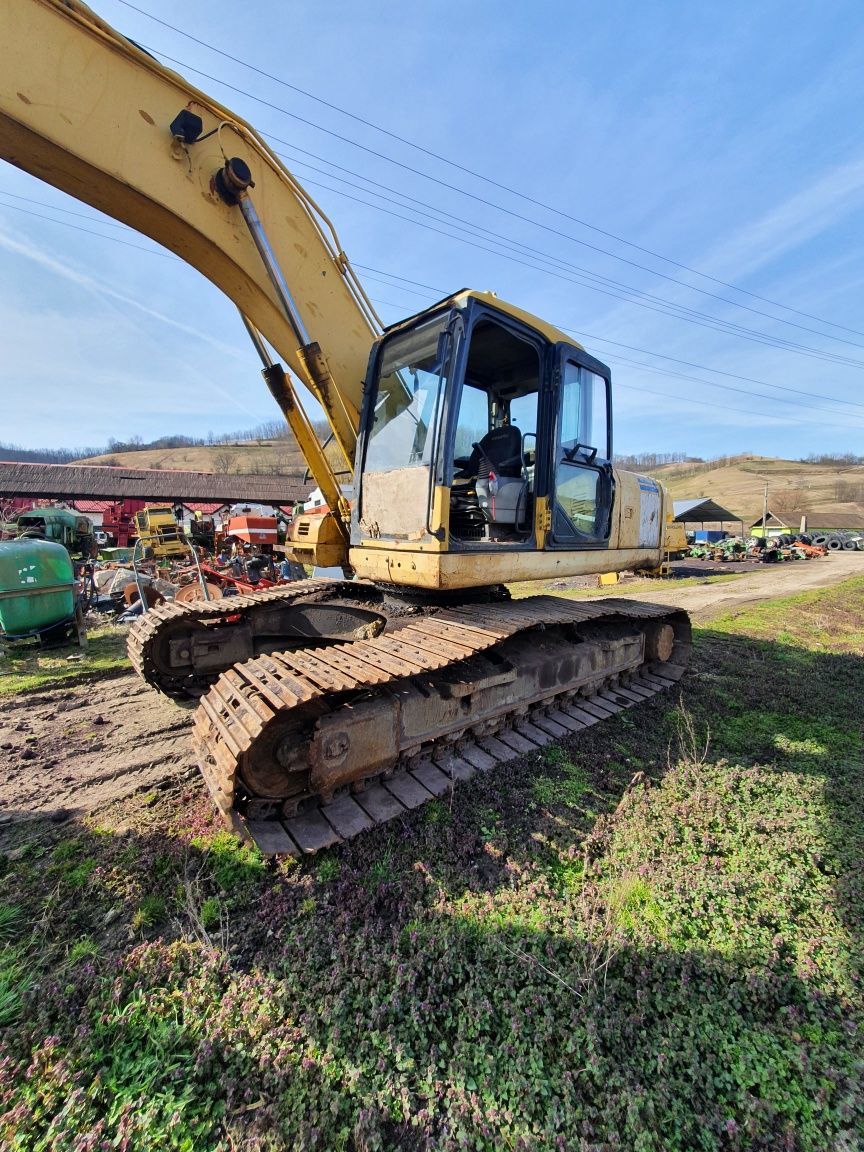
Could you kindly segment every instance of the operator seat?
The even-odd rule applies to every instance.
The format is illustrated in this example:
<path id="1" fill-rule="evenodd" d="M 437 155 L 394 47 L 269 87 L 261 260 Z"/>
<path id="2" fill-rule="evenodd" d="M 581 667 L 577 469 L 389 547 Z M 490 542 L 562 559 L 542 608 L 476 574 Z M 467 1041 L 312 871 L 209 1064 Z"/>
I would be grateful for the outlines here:
<path id="1" fill-rule="evenodd" d="M 471 456 L 456 462 L 461 465 L 454 478 L 457 482 L 451 490 L 451 532 L 462 540 L 483 539 L 487 533 L 486 525 L 515 526 L 523 516 L 527 485 L 523 475 L 522 434 L 517 426 L 503 425 L 486 433 L 479 442 L 474 443 Z"/>
<path id="2" fill-rule="evenodd" d="M 472 480 L 492 472 L 499 476 L 518 477 L 522 476 L 522 435 L 518 428 L 510 424 L 493 429 L 485 434 L 480 441 L 473 444 L 470 456 L 457 459 L 455 463 L 458 468 L 455 474 L 456 480 Z"/>
<path id="3" fill-rule="evenodd" d="M 473 446 L 478 457 L 476 474 L 482 475 L 484 471 L 482 464 L 484 460 L 489 462 L 490 468 L 486 469 L 504 477 L 521 477 L 523 468 L 522 451 L 522 434 L 515 425 L 503 425 L 488 432 L 478 443 Z"/>

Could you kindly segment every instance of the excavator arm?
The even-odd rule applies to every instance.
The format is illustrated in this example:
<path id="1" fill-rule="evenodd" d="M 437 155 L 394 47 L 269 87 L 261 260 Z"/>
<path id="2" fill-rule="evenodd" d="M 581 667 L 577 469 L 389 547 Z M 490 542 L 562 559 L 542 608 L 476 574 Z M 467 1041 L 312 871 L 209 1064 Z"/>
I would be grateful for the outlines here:
<path id="1" fill-rule="evenodd" d="M 79 0 L 3 0 L 0 18 L 4 65 L 0 79 L 0 157 L 154 239 L 201 272 L 237 305 L 265 363 L 265 380 L 288 420 L 313 475 L 341 524 L 347 525 L 348 510 L 331 467 L 287 373 L 270 361 L 263 337 L 319 400 L 348 471 L 353 469 L 364 377 L 370 348 L 380 326 L 328 220 L 253 128 L 111 28 Z M 273 230 L 266 234 L 260 222 L 263 218 Z"/>

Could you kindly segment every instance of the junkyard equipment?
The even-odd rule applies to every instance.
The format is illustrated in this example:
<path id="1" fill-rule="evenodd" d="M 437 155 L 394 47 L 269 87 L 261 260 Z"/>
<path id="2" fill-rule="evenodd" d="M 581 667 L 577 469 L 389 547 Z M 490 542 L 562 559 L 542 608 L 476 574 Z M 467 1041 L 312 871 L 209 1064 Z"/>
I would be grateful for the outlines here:
<path id="1" fill-rule="evenodd" d="M 172 508 L 160 506 L 154 507 L 149 506 L 135 513 L 135 523 L 143 558 L 163 559 L 187 555 L 189 548 Z"/>
<path id="2" fill-rule="evenodd" d="M 50 506 L 41 508 L 33 508 L 19 515 L 17 521 L 17 536 L 50 540 L 62 544 L 71 555 L 84 559 L 88 558 L 92 555 L 94 542 L 93 525 L 89 518 L 67 508 Z"/>
<path id="3" fill-rule="evenodd" d="M 47 642 L 56 639 L 76 623 L 76 583 L 69 551 L 58 542 L 35 538 L 21 538 L 16 540 L 0 542 L 0 632 L 9 638 L 40 637 Z"/>
<path id="4" fill-rule="evenodd" d="M 148 507 L 134 514 L 138 538 L 134 545 L 131 562 L 142 613 L 146 613 L 152 602 L 146 595 L 141 579 L 141 562 L 151 560 L 156 562 L 176 560 L 182 557 L 190 557 L 197 571 L 200 599 L 207 601 L 211 600 L 210 589 L 203 576 L 197 548 L 186 536 L 172 509 L 168 507 Z"/>
<path id="5" fill-rule="evenodd" d="M 205 692 L 195 720 L 196 753 L 215 802 L 228 820 L 270 849 L 305 851 L 342 839 L 427 799 L 456 777 L 594 721 L 677 681 L 689 656 L 690 628 L 685 612 L 618 599 L 581 604 L 547 597 L 510 601 L 507 582 L 659 566 L 669 500 L 660 483 L 612 467 L 611 371 L 561 330 L 487 292 L 461 291 L 384 330 L 328 219 L 253 128 L 109 27 L 78 0 L 5 0 L 0 103 L 0 155 L 153 238 L 197 268 L 236 303 L 261 360 L 265 379 L 288 422 L 330 511 L 294 519 L 289 535 L 296 561 L 341 569 L 355 579 L 308 581 L 212 602 L 159 606 L 141 619 L 130 636 L 130 658 L 150 684 L 177 698 Z M 321 404 L 341 464 L 331 465 L 279 355 Z M 350 505 L 336 476 L 354 472 Z"/>
<path id="6" fill-rule="evenodd" d="M 669 559 L 676 559 L 686 555 L 689 545 L 684 524 L 670 519 L 666 526 L 665 548 Z"/>
<path id="7" fill-rule="evenodd" d="M 275 517 L 243 515 L 231 517 L 228 521 L 225 530 L 227 535 L 255 546 L 274 546 L 277 542 L 277 521 Z"/>

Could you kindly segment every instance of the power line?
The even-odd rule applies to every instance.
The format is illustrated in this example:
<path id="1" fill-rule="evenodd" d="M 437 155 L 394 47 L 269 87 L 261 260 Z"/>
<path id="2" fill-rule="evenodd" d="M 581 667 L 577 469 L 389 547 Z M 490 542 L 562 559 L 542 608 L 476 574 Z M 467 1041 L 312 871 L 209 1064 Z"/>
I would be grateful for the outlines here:
<path id="1" fill-rule="evenodd" d="M 743 407 L 734 407 L 658 391 L 639 385 L 624 384 L 616 378 L 614 388 L 621 388 L 673 400 L 677 403 L 692 403 L 734 413 L 781 421 L 784 425 L 800 426 L 801 421 L 788 418 L 784 416 Z M 773 402 L 780 402 L 824 412 L 829 410 L 775 397 L 765 397 L 759 393 L 752 393 L 742 389 L 731 388 L 714 382 L 634 361 L 619 355 L 609 363 L 613 368 L 618 364 L 625 364 L 644 370 L 708 386 L 731 390 L 752 397 L 760 396 Z M 808 426 L 828 427 L 832 429 L 849 427 L 847 423 L 841 424 L 823 421 L 807 417 Z M 395 302 L 376 299 L 376 303 L 386 304 L 393 307 L 399 307 Z M 408 291 L 415 295 L 422 294 L 399 286 L 401 291 Z M 861 419 L 856 415 L 850 414 L 847 419 Z M 572 329 L 562 327 L 562 331 L 573 333 Z M 372 277 L 382 284 L 387 282 L 379 278 Z"/>
<path id="2" fill-rule="evenodd" d="M 742 329 L 738 330 L 740 326 L 732 325 L 728 322 L 712 316 L 708 314 L 699 313 L 685 307 L 652 295 L 627 285 L 621 285 L 617 282 L 608 278 L 599 276 L 586 270 L 579 269 L 578 266 L 571 265 L 563 261 L 557 261 L 565 267 L 577 269 L 577 274 L 586 276 L 603 281 L 623 291 L 634 292 L 660 305 L 657 309 L 644 304 L 638 300 L 628 300 L 628 298 L 613 291 L 607 291 L 576 278 L 565 276 L 560 273 L 553 270 L 548 270 L 541 267 L 536 267 L 532 264 L 526 264 L 525 261 L 516 261 L 536 270 L 579 285 L 623 301 L 633 303 L 639 306 L 645 307 L 652 311 L 675 318 L 682 319 L 692 323 L 696 323 L 715 331 L 721 332 L 729 330 L 730 334 L 738 335 L 739 337 L 752 340 L 770 347 L 774 347 L 784 350 L 796 351 L 800 354 L 808 355 L 814 358 L 821 359 L 831 362 L 843 364 L 855 367 L 864 367 L 862 363 L 846 357 L 840 357 L 835 354 L 830 353 L 820 350 L 792 344 L 786 350 L 785 345 L 790 342 L 785 341 L 778 343 L 776 338 L 764 333 L 760 333 L 750 329 Z M 332 188 L 327 185 L 323 185 L 318 182 L 307 180 L 307 183 L 315 184 L 337 194 L 345 196 L 346 198 L 353 199 L 367 207 L 393 215 L 397 218 L 409 223 L 428 228 L 430 226 L 424 224 L 409 217 L 402 216 L 397 213 L 391 213 L 387 210 L 376 204 L 350 196 L 341 190 Z M 76 213 L 66 209 L 56 208 L 52 205 L 46 205 L 47 207 L 51 207 L 55 210 L 86 219 L 94 219 L 81 213 Z M 499 253 L 492 249 L 479 245 L 474 244 L 474 246 L 495 255 L 505 255 L 505 258 L 514 259 L 514 256 L 508 256 L 504 253 Z M 520 247 L 528 250 L 526 254 L 530 255 L 535 250 L 517 241 L 510 241 L 505 237 L 500 238 L 507 243 L 519 244 Z M 479 229 L 481 232 L 485 232 L 494 238 L 500 235 L 480 226 L 466 222 L 471 227 Z M 464 241 L 460 236 L 453 236 L 445 232 L 439 233 L 463 243 L 472 243 L 469 241 Z M 332 179 L 340 180 L 340 182 L 346 183 L 351 187 L 357 188 L 341 178 L 328 173 L 324 173 Z M 114 227 L 126 227 L 123 225 L 108 221 L 100 221 L 100 223 L 107 224 Z M 3 195 L 12 196 L 17 199 L 25 199 L 24 197 L 14 196 L 14 194 L 4 192 Z M 460 219 L 448 213 L 440 213 L 445 216 L 449 216 L 452 219 Z M 315 168 L 304 161 L 300 163 L 305 163 L 315 171 L 322 171 Z M 275 137 L 270 137 L 280 143 L 286 143 Z M 146 250 L 137 245 L 129 245 L 140 249 L 138 250 Z M 679 310 L 671 312 L 666 310 L 669 308 Z M 378 183 L 374 181 L 367 181 L 376 185 Z M 767 385 L 775 388 L 780 387 L 775 385 Z M 558 259 L 550 256 L 549 259 L 554 260 Z M 31 201 L 35 203 L 43 203 L 45 202 Z M 30 213 L 30 214 L 38 216 L 38 213 Z M 847 403 L 844 401 L 836 401 L 840 403 Z M 359 179 L 368 179 L 360 176 Z M 367 191 L 364 189 L 357 189 L 361 191 Z M 282 157 L 288 159 L 293 159 L 289 157 Z M 396 195 L 404 195 L 397 192 Z M 390 203 L 396 203 L 392 201 L 386 201 Z M 417 209 L 409 209 L 413 212 Z M 164 253 L 158 253 L 161 255 L 167 255 Z M 833 399 L 830 397 L 824 397 L 827 399 Z M 374 195 L 380 195 L 376 193 L 371 193 Z M 324 163 L 331 163 L 325 160 Z M 386 199 L 383 196 L 378 198 Z M 411 197 L 404 197 L 411 200 Z M 334 165 L 336 168 L 341 166 Z M 301 148 L 300 151 L 306 151 Z M 405 207 L 400 204 L 399 207 Z M 542 255 L 546 258 L 546 254 Z M 681 313 L 689 313 L 689 315 Z M 650 355 L 654 353 L 646 353 Z"/>
<path id="3" fill-rule="evenodd" d="M 784 403 L 806 408 L 812 407 L 800 402 L 765 396 L 760 393 L 749 393 L 742 389 L 737 389 L 680 373 L 668 371 L 658 367 L 647 365 L 618 356 L 617 363 L 629 365 L 644 370 L 712 387 L 735 391 L 745 395 L 764 398 L 774 403 Z M 714 406 L 733 411 L 774 419 L 784 417 L 771 413 L 766 413 L 751 409 L 719 405 L 715 403 Z M 831 428 L 849 427 L 847 423 L 842 424 L 818 420 L 808 417 L 807 424 Z M 656 394 L 640 385 L 625 385 L 616 381 L 614 387 L 624 387 Z M 846 420 L 861 419 L 858 415 L 834 414 L 846 416 Z M 690 401 L 691 397 L 674 397 L 678 401 Z M 814 407 L 814 411 L 828 412 L 830 410 Z M 697 402 L 708 404 L 707 400 Z M 801 421 L 792 421 L 797 425 Z M 860 427 L 858 424 L 851 427 Z"/>
<path id="4" fill-rule="evenodd" d="M 274 104 L 245 90 L 235 86 L 220 78 L 211 75 L 183 61 L 177 59 L 157 49 L 152 49 L 165 59 L 176 64 L 225 87 L 276 111 L 306 124 L 334 137 L 361 149 L 386 161 L 397 165 L 425 178 L 429 179 L 450 189 L 470 197 L 498 210 L 521 219 L 578 243 L 585 245 L 585 242 L 554 229 L 537 221 L 533 221 L 529 218 L 520 215 L 473 194 L 456 187 L 411 167 L 358 143 L 358 142 L 326 128 Z M 675 312 L 664 312 L 660 314 L 672 315 L 692 323 L 697 323 L 717 331 L 726 331 L 742 338 L 777 348 L 782 348 L 815 358 L 841 364 L 864 368 L 864 362 L 857 361 L 846 357 L 841 357 L 835 354 L 816 349 L 777 337 L 772 337 L 767 334 L 754 332 L 755 330 L 743 328 L 743 327 L 707 314 L 697 313 L 697 315 L 706 316 L 709 322 L 697 320 L 687 316 L 686 313 L 694 311 L 670 301 L 662 301 L 665 307 L 679 310 Z M 659 275 L 666 279 L 670 279 L 686 288 L 692 288 L 692 286 L 667 276 L 654 270 L 617 256 L 613 253 L 597 248 L 596 250 L 637 267 L 653 275 Z M 594 291 L 611 296 L 616 299 L 622 299 L 628 302 L 635 303 L 652 311 L 660 311 L 654 308 L 639 301 L 627 301 L 627 297 L 623 297 L 588 284 L 582 284 Z M 748 307 L 740 305 L 733 301 L 729 301 L 723 298 L 725 302 L 737 307 Z M 364 201 L 358 201 L 368 207 L 380 207 Z M 340 190 L 331 188 L 329 190 L 345 196 L 348 196 Z M 185 36 L 187 34 L 169 25 L 172 29 Z M 408 218 L 402 217 L 407 222 L 413 222 L 421 226 L 420 222 L 412 221 Z M 782 323 L 788 323 L 775 316 L 773 319 Z M 212 47 L 201 41 L 197 41 L 206 47 Z M 212 50 L 223 55 L 220 50 L 213 48 Z M 245 66 L 243 61 L 237 60 L 235 62 Z M 829 339 L 843 339 L 831 337 L 821 333 Z M 595 246 L 587 245 L 590 249 Z M 119 0 L 124 4 L 126 0 Z M 857 333 L 863 336 L 864 333 Z M 696 289 L 701 292 L 704 290 Z M 378 208 L 382 211 L 386 210 Z M 843 341 L 847 343 L 853 342 Z"/>
<path id="5" fill-rule="evenodd" d="M 409 203 L 398 207 L 418 206 L 503 243 L 516 246 L 535 258 L 549 262 L 601 282 L 638 295 L 666 306 L 683 310 L 700 317 L 708 317 L 724 325 L 733 323 L 712 314 L 698 311 L 595 272 L 525 243 L 448 212 L 297 146 L 268 133 L 267 137 L 272 141 L 318 160 L 369 184 L 400 197 Z M 834 337 L 807 326 L 784 320 L 749 306 L 734 304 L 739 307 L 775 322 L 788 325 L 806 332 L 863 350 L 864 345 L 841 337 Z M 278 153 L 283 158 L 304 165 L 310 170 L 364 192 L 370 191 L 334 174 L 309 163 L 309 161 Z M 705 293 L 712 298 L 727 303 L 735 303 L 713 293 Z M 370 192 L 386 202 L 396 203 L 376 192 Z M 772 336 L 768 333 L 760 333 L 768 338 L 783 341 L 782 337 Z M 410 210 L 417 212 L 419 208 L 411 207 Z M 424 210 L 420 215 L 428 215 Z"/>
<path id="6" fill-rule="evenodd" d="M 708 366 L 681 360 L 648 350 L 624 344 L 601 337 L 582 332 L 565 324 L 556 324 L 555 326 L 574 336 L 586 336 L 592 340 L 608 343 L 647 355 L 665 359 L 704 371 L 720 374 L 744 381 L 810 398 L 814 395 L 806 391 L 747 377 L 740 377 Z M 787 403 L 821 412 L 832 412 L 818 405 L 807 404 L 779 397 L 764 396 L 764 394 L 686 375 L 628 360 L 618 355 L 619 362 L 629 363 L 638 367 L 706 385 L 754 397 L 761 397 L 773 402 Z M 359 264 L 355 266 L 367 275 L 371 272 L 405 282 L 438 294 L 438 300 L 445 294 L 437 288 L 380 270 Z M 864 403 L 850 401 L 824 395 L 820 393 L 817 398 L 852 407 L 864 409 Z M 839 415 L 844 415 L 848 418 L 859 418 L 856 413 L 835 413 Z M 382 284 L 388 281 L 378 279 Z M 835 427 L 841 425 L 829 425 Z M 401 289 L 407 291 L 412 289 Z"/>
<path id="7" fill-rule="evenodd" d="M 856 402 L 827 395 L 823 393 L 815 393 L 793 388 L 787 385 L 777 385 L 760 379 L 743 376 L 666 355 L 597 336 L 571 328 L 566 328 L 570 333 L 603 343 L 607 343 L 683 365 L 711 372 L 731 378 L 807 397 L 816 397 L 830 402 L 864 409 L 864 403 Z"/>
<path id="8" fill-rule="evenodd" d="M 427 230 L 509 260 L 546 275 L 585 287 L 592 291 L 629 303 L 653 312 L 776 349 L 832 363 L 864 369 L 864 362 L 790 341 L 738 325 L 707 314 L 700 313 L 669 301 L 664 301 L 658 306 L 625 296 L 617 292 L 539 265 L 517 257 L 510 252 L 487 247 L 472 240 L 461 237 L 397 212 L 316 180 L 307 180 L 306 184 L 324 189 L 342 197 Z"/>
<path id="9" fill-rule="evenodd" d="M 781 420 L 784 418 L 757 412 L 753 410 L 738 408 L 713 402 L 703 401 L 690 397 L 684 397 L 645 388 L 635 385 L 629 385 L 617 382 L 615 387 L 672 400 L 677 404 L 686 404 L 697 405 L 735 413 L 739 415 L 746 415 L 763 416 L 769 419 L 777 419 Z M 834 428 L 844 426 L 827 424 L 825 426 Z M 793 424 L 797 422 L 786 420 L 786 424 Z M 818 423 L 814 421 L 810 423 Z"/>
<path id="10" fill-rule="evenodd" d="M 388 162 L 396 165 L 450 189 L 472 198 L 486 205 L 551 232 L 555 234 L 619 260 L 650 273 L 672 281 L 686 288 L 692 288 L 692 286 L 639 264 L 596 247 L 551 227 L 521 215 L 476 195 L 448 183 L 376 151 L 349 138 L 317 124 L 312 121 L 227 82 L 187 63 L 179 60 L 154 48 L 153 51 L 172 63 L 189 70 L 252 100 L 280 113 L 299 121 Z M 864 367 L 864 363 L 826 353 L 776 337 L 770 337 L 765 334 L 759 334 L 758 342 L 767 343 L 774 347 L 781 347 L 780 341 L 791 350 L 818 358 L 831 360 L 837 363 L 847 363 L 857 367 Z M 724 325 L 731 331 L 740 327 L 729 322 L 713 318 L 719 324 Z M 674 308 L 685 308 L 669 301 L 668 306 Z M 742 338 L 754 340 L 756 336 L 742 336 Z M 335 189 L 328 189 L 343 195 L 348 195 Z M 735 306 L 741 306 L 732 301 L 725 301 Z M 377 207 L 360 200 L 368 207 Z M 594 288 L 594 290 L 602 293 L 602 289 Z M 754 332 L 750 329 L 742 329 L 747 332 Z M 703 292 L 700 288 L 695 290 Z M 623 297 L 614 297 L 620 299 Z"/>
<path id="11" fill-rule="evenodd" d="M 46 201 L 42 201 L 33 197 L 19 195 L 0 189 L 0 195 L 26 203 L 39 205 L 60 212 L 93 222 L 97 222 L 103 225 L 118 229 L 129 230 L 129 226 L 121 222 L 111 219 L 105 219 L 101 217 L 95 217 L 88 213 L 78 212 L 58 206 Z"/>
<path id="12" fill-rule="evenodd" d="M 156 49 L 152 49 L 153 53 L 157 53 L 167 61 L 189 70 L 269 108 L 299 121 L 388 162 L 396 165 L 459 193 L 470 197 L 486 205 L 582 245 L 600 252 L 657 276 L 670 280 L 686 288 L 692 288 L 692 286 L 639 264 L 596 247 L 544 224 L 521 215 L 467 191 L 456 187 L 393 159 L 351 139 L 315 123 L 236 86 Z M 821 353 L 816 350 L 787 341 L 782 341 L 791 350 L 798 351 L 802 354 L 815 356 L 817 358 L 830 359 L 838 363 L 849 363 L 855 366 L 864 367 L 862 363 L 838 357 L 830 353 Z M 769 343 L 776 348 L 781 346 L 777 341 L 783 339 L 759 334 L 764 337 L 758 342 Z M 721 320 L 716 321 L 726 326 L 731 330 L 739 326 Z M 669 307 L 684 308 L 669 302 Z M 735 306 L 741 306 L 732 301 L 725 301 Z M 368 202 L 359 201 L 369 206 Z M 751 336 L 742 338 L 755 339 Z M 826 335 L 830 340 L 835 338 Z M 702 292 L 701 288 L 696 290 Z"/>
<path id="13" fill-rule="evenodd" d="M 57 224 L 74 229 L 81 232 L 117 243 L 122 244 L 127 247 L 159 256 L 171 258 L 170 254 L 122 240 L 117 237 L 107 235 L 63 221 L 54 219 L 39 213 L 10 204 L 3 204 L 4 207 Z"/>
<path id="14" fill-rule="evenodd" d="M 861 336 L 862 332 L 768 298 L 706 273 L 612 233 L 452 160 L 348 110 L 220 49 L 157 17 L 126 0 L 118 2 L 202 47 L 251 71 L 440 162 L 507 193 L 633 249 L 711 282 L 797 315 Z M 503 212 L 560 235 L 612 258 L 627 263 L 691 290 L 711 296 L 706 290 L 631 261 L 614 253 L 550 228 L 538 221 L 525 217 L 375 151 L 286 110 L 276 108 L 284 113 L 387 161 Z M 226 83 L 160 52 L 165 58 L 219 83 Z M 714 296 L 733 306 L 757 311 L 737 301 Z M 769 317 L 781 323 L 790 323 L 779 317 Z M 230 89 L 249 95 L 226 84 Z"/>
<path id="15" fill-rule="evenodd" d="M 671 376 L 713 387 L 735 392 L 752 397 L 759 397 L 778 402 L 790 404 L 815 411 L 823 412 L 830 411 L 817 405 L 807 405 L 800 402 L 779 397 L 768 397 L 761 393 L 757 393 L 710 381 L 666 370 L 626 359 L 618 355 L 619 362 L 630 364 L 638 368 L 650 371 L 660 372 L 667 376 Z M 9 204 L 3 206 L 31 216 L 94 236 L 148 253 L 179 261 L 179 259 L 169 253 L 161 252 L 155 249 L 146 248 L 121 240 L 117 237 L 105 235 L 62 220 L 56 220 L 48 216 Z M 670 396 L 669 394 L 653 392 L 649 389 L 643 389 L 616 382 L 616 387 L 632 388 L 652 394 L 674 399 L 686 400 L 687 402 L 705 404 L 709 406 L 724 408 L 724 406 L 710 403 L 706 401 L 698 401 L 687 398 Z M 643 349 L 635 348 L 601 337 L 589 335 L 589 339 L 615 344 L 634 350 L 650 356 L 659 356 L 665 359 L 673 360 L 676 358 L 668 357 Z M 806 396 L 811 394 L 784 386 L 775 385 L 764 381 L 753 381 L 768 387 L 795 393 Z M 820 395 L 820 398 L 826 399 L 832 402 L 857 407 L 864 408 L 864 404 L 857 403 Z M 764 413 L 751 409 L 733 409 L 729 408 L 726 410 L 741 412 L 749 412 L 753 415 L 774 418 L 771 414 Z M 420 286 L 436 292 L 440 290 L 385 272 L 385 276 L 390 275 L 407 283 L 416 283 Z M 356 265 L 366 272 L 374 272 L 370 278 L 387 285 L 389 282 L 373 275 L 375 271 L 362 265 Z M 588 335 L 563 325 L 555 325 L 562 330 L 574 335 Z M 716 372 L 726 375 L 733 375 L 703 365 L 695 364 L 693 366 L 705 371 Z M 834 428 L 844 426 L 821 421 L 809 420 L 809 423 Z M 66 212 L 79 218 L 94 219 L 81 213 L 77 213 L 56 207 L 56 211 Z M 380 300 L 376 302 L 392 307 L 400 308 L 395 302 Z M 9 196 L 15 195 L 7 192 L 0 192 L 0 195 Z M 684 364 L 691 363 L 684 361 L 678 361 Z M 400 287 L 404 291 L 412 291 Z M 440 296 L 446 295 L 441 291 Z M 746 380 L 751 378 L 740 378 Z M 418 295 L 422 293 L 412 293 Z M 848 415 L 853 418 L 853 414 Z M 24 197 L 15 197 L 20 199 Z M 121 227 L 125 225 L 116 225 Z"/>
<path id="16" fill-rule="evenodd" d="M 733 373 L 677 358 L 600 336 L 560 324 L 555 324 L 563 331 L 590 340 L 610 344 L 643 354 L 741 381 L 813 398 L 814 393 L 792 388 L 787 385 L 777 385 L 770 382 Z M 439 299 L 446 295 L 442 289 L 363 264 L 354 265 L 366 274 L 373 273 L 427 290 L 435 294 Z M 815 393 L 817 397 L 831 402 L 855 407 L 864 408 L 864 404 L 826 395 L 822 393 Z"/>

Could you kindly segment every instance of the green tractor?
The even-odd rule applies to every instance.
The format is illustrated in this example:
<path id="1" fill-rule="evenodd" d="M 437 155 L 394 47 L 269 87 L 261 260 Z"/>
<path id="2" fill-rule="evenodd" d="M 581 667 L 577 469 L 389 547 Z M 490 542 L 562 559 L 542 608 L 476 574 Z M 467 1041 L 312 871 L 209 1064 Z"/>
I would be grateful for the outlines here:
<path id="1" fill-rule="evenodd" d="M 74 559 L 85 561 L 90 559 L 94 554 L 95 539 L 93 525 L 89 518 L 67 508 L 55 507 L 34 508 L 19 515 L 17 522 L 17 537 L 22 538 L 35 538 L 47 540 L 62 544 Z"/>

